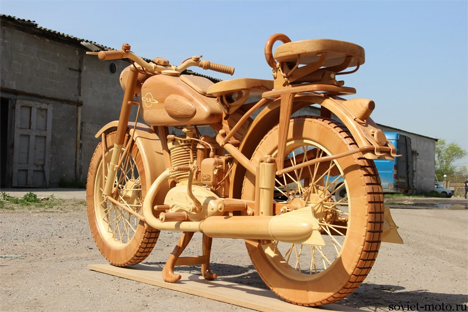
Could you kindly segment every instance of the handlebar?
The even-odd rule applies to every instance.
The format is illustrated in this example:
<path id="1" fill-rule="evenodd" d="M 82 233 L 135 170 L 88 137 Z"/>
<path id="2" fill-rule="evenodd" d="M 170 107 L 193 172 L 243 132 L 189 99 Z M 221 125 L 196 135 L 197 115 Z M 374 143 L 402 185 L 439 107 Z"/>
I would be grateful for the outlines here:
<path id="1" fill-rule="evenodd" d="M 202 68 L 207 70 L 207 69 L 223 73 L 233 75 L 236 68 L 220 64 L 210 62 L 206 60 L 202 60 L 204 61 L 200 61 L 198 66 Z"/>
<path id="2" fill-rule="evenodd" d="M 101 51 L 97 54 L 99 59 L 102 60 L 107 60 L 120 59 L 124 57 L 124 52 L 119 50 L 120 51 Z"/>
<path id="3" fill-rule="evenodd" d="M 199 57 L 194 56 L 194 57 L 188 59 L 178 66 L 170 65 L 159 65 L 152 63 L 148 63 L 142 58 L 130 51 L 130 45 L 124 43 L 121 50 L 113 51 L 87 52 L 88 55 L 97 55 L 100 60 L 109 60 L 122 59 L 126 58 L 132 60 L 143 68 L 151 72 L 157 73 L 161 73 L 167 70 L 175 71 L 179 73 L 183 72 L 187 68 L 194 66 L 200 67 L 206 70 L 211 70 L 216 71 L 222 73 L 233 75 L 236 68 L 220 64 L 210 62 L 206 60 L 200 61 L 201 56 Z"/>

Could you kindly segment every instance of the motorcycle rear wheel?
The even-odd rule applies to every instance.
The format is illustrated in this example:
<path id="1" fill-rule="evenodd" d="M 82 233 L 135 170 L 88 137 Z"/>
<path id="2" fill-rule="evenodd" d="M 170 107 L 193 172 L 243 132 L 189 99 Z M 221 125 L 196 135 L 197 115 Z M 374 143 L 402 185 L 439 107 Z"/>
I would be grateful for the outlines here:
<path id="1" fill-rule="evenodd" d="M 256 269 L 263 280 L 278 296 L 291 303 L 307 306 L 315 306 L 335 302 L 344 298 L 355 290 L 368 275 L 374 263 L 380 246 L 383 216 L 383 196 L 377 171 L 372 160 L 366 160 L 360 152 L 334 160 L 316 164 L 290 172 L 282 177 L 276 177 L 275 192 L 275 201 L 293 204 L 299 208 L 312 206 L 312 211 L 320 226 L 320 231 L 327 246 L 314 246 L 288 243 L 276 241 L 246 241 L 247 250 Z M 346 128 L 341 124 L 331 120 L 313 117 L 298 117 L 291 119 L 287 138 L 285 168 L 315 158 L 329 156 L 357 149 L 356 143 Z M 278 125 L 263 138 L 251 158 L 254 163 L 259 163 L 260 159 L 267 155 L 276 156 L 278 148 Z M 249 172 L 244 179 L 242 199 L 254 200 L 255 193 L 255 177 Z M 333 192 L 337 184 L 343 182 L 346 188 L 346 197 L 336 202 Z"/>
<path id="2" fill-rule="evenodd" d="M 87 185 L 87 214 L 92 235 L 100 252 L 112 265 L 124 267 L 137 264 L 144 260 L 151 252 L 157 241 L 160 231 L 146 226 L 139 218 L 105 198 L 103 191 L 105 179 L 102 175 L 107 175 L 117 133 L 113 132 L 106 135 L 105 142 L 100 142 L 96 148 L 89 167 Z M 142 215 L 142 203 L 147 190 L 145 170 L 138 145 L 133 142 L 128 147 L 128 151 L 121 160 L 114 183 L 116 191 L 111 198 Z M 121 155 L 125 152 L 123 146 Z M 105 152 L 105 157 L 103 157 L 103 148 Z"/>

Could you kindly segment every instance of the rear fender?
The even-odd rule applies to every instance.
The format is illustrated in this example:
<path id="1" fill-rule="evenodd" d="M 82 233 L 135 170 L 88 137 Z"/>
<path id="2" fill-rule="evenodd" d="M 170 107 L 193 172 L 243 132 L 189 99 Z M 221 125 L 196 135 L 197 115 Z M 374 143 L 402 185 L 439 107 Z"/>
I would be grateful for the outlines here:
<path id="1" fill-rule="evenodd" d="M 146 184 L 149 188 L 156 179 L 166 168 L 163 153 L 162 145 L 157 134 L 146 124 L 138 123 L 136 127 L 134 122 L 129 122 L 127 133 L 130 135 L 134 135 L 134 139 L 140 152 L 146 176 Z M 112 121 L 104 126 L 96 133 L 95 137 L 100 138 L 102 134 L 106 134 L 116 130 L 117 129 L 118 121 Z M 166 194 L 170 186 L 165 184 L 161 190 L 156 196 L 155 203 L 162 204 Z"/>
<path id="2" fill-rule="evenodd" d="M 363 153 L 365 158 L 372 159 L 393 159 L 396 155 L 396 149 L 386 138 L 383 132 L 369 116 L 372 112 L 375 106 L 373 101 L 366 99 L 355 99 L 347 100 L 331 98 L 325 98 L 322 102 L 318 104 L 332 112 L 348 129 L 351 133 L 359 148 L 371 146 L 375 149 L 369 152 Z M 390 151 L 384 151 L 380 148 L 390 148 Z"/>
<path id="3" fill-rule="evenodd" d="M 373 151 L 363 153 L 366 158 L 371 159 L 392 159 L 396 154 L 396 149 L 386 138 L 384 134 L 369 116 L 373 108 L 373 102 L 365 99 L 359 99 L 345 100 L 318 95 L 299 96 L 295 98 L 292 113 L 294 113 L 305 107 L 317 104 L 329 111 L 333 114 L 349 129 L 359 148 L 364 147 L 374 147 Z M 263 109 L 255 118 L 242 140 L 239 150 L 249 159 L 261 140 L 272 128 L 278 124 L 280 111 L 280 100 L 276 100 Z M 233 167 L 233 171 L 230 195 L 237 199 L 241 195 L 242 183 L 245 173 L 245 168 L 235 162 Z M 390 147 L 390 152 L 382 152 L 378 149 L 382 147 Z M 371 107 L 370 112 L 365 109 Z"/>

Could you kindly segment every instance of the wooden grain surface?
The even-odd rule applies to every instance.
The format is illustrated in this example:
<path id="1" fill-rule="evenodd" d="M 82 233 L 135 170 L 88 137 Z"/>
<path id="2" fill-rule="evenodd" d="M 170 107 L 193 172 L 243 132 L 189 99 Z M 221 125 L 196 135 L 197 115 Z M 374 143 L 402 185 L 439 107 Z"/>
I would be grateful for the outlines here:
<path id="1" fill-rule="evenodd" d="M 152 285 L 219 301 L 255 310 L 272 312 L 295 311 L 322 311 L 326 310 L 339 311 L 355 311 L 358 309 L 332 304 L 318 308 L 304 307 L 291 304 L 281 300 L 271 291 L 244 285 L 228 282 L 221 277 L 213 281 L 208 281 L 204 279 L 199 275 L 195 275 L 182 272 L 176 272 L 182 275 L 182 279 L 176 283 L 167 283 L 162 280 L 161 273 L 162 268 L 141 264 L 126 268 L 117 267 L 106 264 L 94 264 L 88 265 L 88 269 L 95 271 Z"/>

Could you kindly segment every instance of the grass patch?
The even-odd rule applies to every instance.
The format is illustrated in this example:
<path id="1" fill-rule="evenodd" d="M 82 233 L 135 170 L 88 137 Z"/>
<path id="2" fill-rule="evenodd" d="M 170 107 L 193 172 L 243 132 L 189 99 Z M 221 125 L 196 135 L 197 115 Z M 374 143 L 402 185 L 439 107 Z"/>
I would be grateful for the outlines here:
<path id="1" fill-rule="evenodd" d="M 0 196 L 0 209 L 14 210 L 17 208 L 21 208 L 26 207 L 30 209 L 39 208 L 53 208 L 57 205 L 65 201 L 62 199 L 58 199 L 53 195 L 43 199 L 39 199 L 36 194 L 31 192 L 27 193 L 21 198 L 11 196 L 4 192 L 2 192 Z"/>
<path id="2" fill-rule="evenodd" d="M 387 198 L 394 198 L 411 197 L 415 197 L 415 195 L 409 195 L 397 193 L 395 194 L 384 194 L 384 197 Z M 420 197 L 422 196 L 417 196 Z"/>
<path id="3" fill-rule="evenodd" d="M 422 196 L 427 197 L 433 197 L 444 198 L 448 198 L 443 194 L 439 193 L 435 191 L 432 191 L 428 192 L 421 192 Z"/>
<path id="4" fill-rule="evenodd" d="M 398 193 L 394 194 L 384 194 L 384 198 L 425 198 L 429 197 L 442 198 L 446 198 L 446 196 L 435 191 L 431 191 L 429 192 L 422 192 L 421 194 L 415 195 L 402 194 Z"/>

